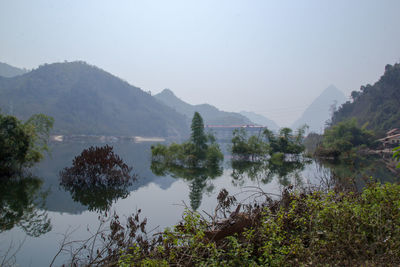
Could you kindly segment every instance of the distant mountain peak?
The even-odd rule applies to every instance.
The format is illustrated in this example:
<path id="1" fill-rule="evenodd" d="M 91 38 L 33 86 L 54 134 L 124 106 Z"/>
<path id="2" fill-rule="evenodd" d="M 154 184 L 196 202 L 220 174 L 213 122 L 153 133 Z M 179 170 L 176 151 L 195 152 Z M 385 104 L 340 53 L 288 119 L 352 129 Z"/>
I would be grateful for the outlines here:
<path id="1" fill-rule="evenodd" d="M 300 127 L 306 123 L 309 127 L 309 131 L 314 132 L 321 133 L 325 127 L 325 123 L 331 118 L 332 109 L 332 105 L 336 105 L 337 108 L 347 100 L 343 92 L 339 90 L 335 85 L 331 85 L 324 89 L 321 93 L 306 109 L 303 113 L 300 118 L 295 121 L 292 125 L 292 128 L 296 128 Z"/>
<path id="2" fill-rule="evenodd" d="M 158 94 L 167 94 L 168 95 L 175 96 L 174 92 L 171 90 L 167 88 L 166 88 L 162 90 L 163 91 Z"/>
<path id="3" fill-rule="evenodd" d="M 336 87 L 336 86 L 332 84 L 328 86 L 321 94 L 321 95 L 327 93 L 336 93 L 343 94 L 343 92 Z"/>
<path id="4" fill-rule="evenodd" d="M 337 91 L 341 91 L 333 84 L 329 85 L 324 91 L 333 91 L 331 90 Z"/>

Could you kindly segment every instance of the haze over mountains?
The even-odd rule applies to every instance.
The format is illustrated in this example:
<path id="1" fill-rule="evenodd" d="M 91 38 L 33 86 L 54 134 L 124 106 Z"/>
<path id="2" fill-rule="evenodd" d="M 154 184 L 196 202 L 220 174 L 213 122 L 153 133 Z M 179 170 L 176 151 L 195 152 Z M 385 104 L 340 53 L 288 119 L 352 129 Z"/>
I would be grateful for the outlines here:
<path id="1" fill-rule="evenodd" d="M 97 67 L 78 61 L 42 65 L 38 68 L 31 71 L 16 68 L 4 63 L 0 63 L 0 108 L 2 112 L 14 115 L 24 120 L 36 113 L 42 113 L 54 117 L 55 123 L 52 134 L 75 134 L 116 135 L 120 136 L 129 135 L 171 137 L 179 138 L 188 136 L 191 120 L 194 112 L 198 111 L 203 117 L 205 125 L 248 125 L 255 124 L 266 126 L 272 130 L 278 130 L 279 126 L 274 121 L 253 112 L 242 111 L 239 113 L 222 111 L 210 104 L 192 105 L 178 98 L 171 90 L 167 89 L 153 96 L 109 73 Z M 345 94 L 332 85 L 324 90 L 292 125 L 293 130 L 305 124 L 309 125 L 309 131 L 321 133 L 335 110 L 339 108 L 333 119 L 333 123 L 352 117 L 356 117 L 361 125 L 367 124 L 367 127 L 381 133 L 394 126 L 400 127 L 398 110 L 399 102 L 398 90 L 399 64 L 386 66 L 385 73 L 375 85 L 361 86 L 361 92 L 352 92 L 353 102 L 348 102 L 341 106 L 346 100 Z"/>
<path id="2" fill-rule="evenodd" d="M 338 89 L 333 85 L 331 85 L 323 91 L 302 114 L 301 117 L 294 122 L 291 127 L 295 130 L 305 124 L 309 125 L 309 131 L 311 132 L 322 133 L 325 127 L 326 122 L 331 119 L 333 112 L 342 104 L 347 100 L 343 92 Z"/>
<path id="3" fill-rule="evenodd" d="M 29 71 L 25 69 L 21 69 L 10 65 L 5 63 L 0 62 L 0 76 L 10 78 L 8 77 L 12 77 L 16 76 L 21 75 L 28 72 Z"/>
<path id="4" fill-rule="evenodd" d="M 53 133 L 64 134 L 132 135 L 175 137 L 187 136 L 189 127 L 185 117 L 155 99 L 147 93 L 98 68 L 82 62 L 46 64 L 28 73 L 10 78 L 0 77 L 0 107 L 3 112 L 15 115 L 21 119 L 26 119 L 36 113 L 43 113 L 53 117 L 55 121 Z"/>
<path id="5" fill-rule="evenodd" d="M 245 125 L 254 124 L 250 119 L 238 113 L 232 112 L 228 112 L 222 111 L 213 106 L 208 104 L 192 105 L 187 103 L 180 99 L 169 89 L 164 89 L 163 91 L 153 96 L 161 102 L 187 117 L 187 121 L 191 121 L 193 115 L 196 111 L 200 113 L 203 118 L 205 125 Z"/>
<path id="6" fill-rule="evenodd" d="M 274 131 L 279 130 L 280 127 L 272 120 L 267 118 L 266 117 L 256 113 L 248 111 L 240 111 L 240 114 L 247 117 L 248 118 L 253 122 L 259 125 L 268 127 L 269 129 Z"/>

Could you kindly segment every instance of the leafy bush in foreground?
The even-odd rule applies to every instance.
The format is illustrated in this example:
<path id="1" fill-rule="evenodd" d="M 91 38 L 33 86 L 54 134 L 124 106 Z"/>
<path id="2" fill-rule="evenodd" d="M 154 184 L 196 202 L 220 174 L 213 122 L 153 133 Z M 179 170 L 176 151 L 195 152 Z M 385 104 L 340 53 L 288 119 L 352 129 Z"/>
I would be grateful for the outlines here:
<path id="1" fill-rule="evenodd" d="M 119 266 L 193 266 L 263 266 L 354 265 L 400 265 L 400 185 L 390 184 L 371 184 L 365 188 L 361 194 L 349 192 L 296 192 L 289 189 L 285 190 L 280 200 L 268 200 L 261 206 L 248 207 L 246 213 L 232 212 L 228 228 L 217 228 L 216 224 L 206 221 L 198 213 L 186 212 L 181 223 L 165 231 L 151 241 L 140 238 L 135 241 L 119 245 L 120 253 L 116 254 Z M 137 231 L 144 228 L 138 221 L 134 228 L 127 226 L 126 236 L 135 236 Z M 230 235 L 224 237 L 219 234 L 230 229 Z"/>

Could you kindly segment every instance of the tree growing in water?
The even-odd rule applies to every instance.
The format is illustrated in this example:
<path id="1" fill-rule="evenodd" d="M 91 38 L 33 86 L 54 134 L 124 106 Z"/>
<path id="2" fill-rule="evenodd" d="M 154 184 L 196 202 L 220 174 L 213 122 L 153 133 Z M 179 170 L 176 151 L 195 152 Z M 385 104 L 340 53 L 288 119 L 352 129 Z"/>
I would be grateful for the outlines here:
<path id="1" fill-rule="evenodd" d="M 223 160 L 223 155 L 218 145 L 215 141 L 215 137 L 211 134 L 207 135 L 204 131 L 204 127 L 203 120 L 199 113 L 195 111 L 191 127 L 192 133 L 189 141 L 179 144 L 174 143 L 168 146 L 160 144 L 151 147 L 152 153 L 152 158 L 151 169 L 153 173 L 159 176 L 164 176 L 168 174 L 174 177 L 179 177 L 184 179 L 190 181 L 190 204 L 192 209 L 195 210 L 200 207 L 203 191 L 213 187 L 207 187 L 207 181 L 219 176 L 223 173 L 219 163 Z"/>
<path id="2" fill-rule="evenodd" d="M 89 210 L 107 211 L 111 206 L 114 201 L 120 198 L 126 198 L 129 193 L 127 189 L 132 183 L 136 179 L 136 175 L 131 174 L 133 168 L 127 165 L 118 155 L 113 152 L 113 147 L 107 145 L 102 147 L 91 147 L 82 151 L 82 153 L 73 160 L 72 167 L 66 167 L 60 173 L 60 184 L 63 188 L 71 193 L 73 199 L 87 206 Z"/>
<path id="3" fill-rule="evenodd" d="M 192 120 L 191 129 L 191 141 L 195 146 L 195 153 L 197 158 L 200 159 L 204 159 L 206 155 L 207 147 L 208 149 L 207 142 L 207 137 L 204 132 L 204 125 L 203 120 L 199 113 L 195 112 Z"/>
<path id="4" fill-rule="evenodd" d="M 244 160 L 262 160 L 269 155 L 271 157 L 277 153 L 288 154 L 295 156 L 300 155 L 305 149 L 303 142 L 304 134 L 306 126 L 303 126 L 297 130 L 297 134 L 293 134 L 292 128 L 282 128 L 277 135 L 267 128 L 257 136 L 254 135 L 249 137 L 244 129 L 236 129 L 233 131 L 232 146 L 232 153 L 236 158 L 240 158 Z"/>
<path id="5" fill-rule="evenodd" d="M 151 147 L 152 153 L 152 162 L 159 162 L 167 166 L 172 165 L 190 168 L 198 167 L 217 166 L 223 159 L 223 155 L 217 143 L 215 143 L 215 137 L 211 134 L 206 135 L 204 132 L 204 125 L 203 120 L 199 113 L 195 111 L 191 127 L 192 131 L 190 140 L 181 144 L 172 143 L 169 147 L 161 144 Z"/>

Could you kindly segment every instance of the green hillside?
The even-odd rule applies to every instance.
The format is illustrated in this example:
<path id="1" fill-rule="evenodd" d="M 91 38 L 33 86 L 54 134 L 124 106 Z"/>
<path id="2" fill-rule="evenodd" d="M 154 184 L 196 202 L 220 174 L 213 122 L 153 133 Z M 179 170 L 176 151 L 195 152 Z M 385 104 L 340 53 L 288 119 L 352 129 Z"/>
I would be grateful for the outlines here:
<path id="1" fill-rule="evenodd" d="M 10 78 L 0 78 L 0 107 L 2 111 L 24 119 L 36 113 L 43 113 L 53 117 L 55 121 L 53 133 L 64 134 L 89 134 L 112 135 L 143 135 L 148 136 L 179 137 L 187 134 L 188 128 L 185 117 L 155 100 L 152 96 L 112 75 L 94 66 L 89 65 L 83 62 L 62 63 L 46 64 L 26 74 Z"/>
<path id="2" fill-rule="evenodd" d="M 355 117 L 360 126 L 365 125 L 369 129 L 373 130 L 378 136 L 382 136 L 387 131 L 393 128 L 400 128 L 400 64 L 396 64 L 394 65 L 386 65 L 384 75 L 373 85 L 361 86 L 360 91 L 353 91 L 351 95 L 353 100 L 352 102 L 349 101 L 342 105 L 334 114 L 331 123 L 336 124 L 349 118 Z"/>
<path id="3" fill-rule="evenodd" d="M 178 98 L 172 91 L 168 89 L 164 89 L 161 93 L 154 95 L 156 99 L 180 113 L 186 116 L 188 121 L 190 121 L 196 111 L 200 113 L 204 120 L 204 125 L 241 125 L 254 124 L 251 120 L 244 116 L 238 113 L 232 112 L 228 112 L 222 111 L 213 106 L 208 104 L 192 105 L 185 102 Z"/>

